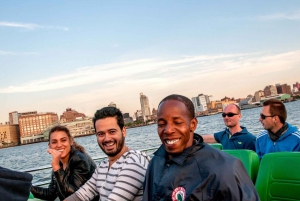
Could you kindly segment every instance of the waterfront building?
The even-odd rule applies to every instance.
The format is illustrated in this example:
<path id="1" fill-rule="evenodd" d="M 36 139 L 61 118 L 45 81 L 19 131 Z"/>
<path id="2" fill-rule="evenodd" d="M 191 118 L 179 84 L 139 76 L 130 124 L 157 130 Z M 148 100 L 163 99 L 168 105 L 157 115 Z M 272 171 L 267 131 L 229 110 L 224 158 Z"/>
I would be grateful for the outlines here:
<path id="1" fill-rule="evenodd" d="M 279 94 L 277 92 L 277 88 L 273 85 L 269 85 L 265 87 L 264 90 L 264 95 L 265 97 L 269 96 L 273 96 Z"/>
<path id="2" fill-rule="evenodd" d="M 248 109 L 253 108 L 258 106 L 252 103 L 254 102 L 252 102 L 254 98 L 254 96 L 250 95 L 247 96 L 247 97 L 239 102 L 239 104 L 238 104 L 241 109 Z"/>
<path id="3" fill-rule="evenodd" d="M 75 121 L 77 118 L 81 118 L 82 119 L 86 117 L 86 115 L 82 113 L 77 112 L 77 111 L 70 108 L 67 108 L 65 112 L 63 112 L 63 113 L 60 117 L 60 122 L 62 123 Z"/>
<path id="4" fill-rule="evenodd" d="M 144 121 L 144 117 L 143 116 L 142 110 L 137 110 L 134 114 L 135 120 L 138 121 Z"/>
<path id="5" fill-rule="evenodd" d="M 194 105 L 195 111 L 195 113 L 203 112 L 207 110 L 207 103 L 211 102 L 209 101 L 209 97 L 208 96 L 203 94 L 200 94 L 196 97 L 192 97 L 192 101 Z M 206 101 L 208 100 L 209 102 Z"/>
<path id="6" fill-rule="evenodd" d="M 291 95 L 289 94 L 277 94 L 272 96 L 268 96 L 266 97 L 261 99 L 260 103 L 263 104 L 263 102 L 265 102 L 267 100 L 275 98 L 276 99 L 280 100 L 284 102 L 286 101 L 290 101 L 291 99 Z"/>
<path id="7" fill-rule="evenodd" d="M 113 102 L 112 102 L 107 106 L 109 107 L 113 107 L 117 108 L 116 104 Z"/>
<path id="8" fill-rule="evenodd" d="M 260 90 L 258 91 L 257 91 L 254 93 L 253 102 L 260 102 L 261 99 L 264 98 L 264 91 Z"/>
<path id="9" fill-rule="evenodd" d="M 230 98 L 226 96 L 222 99 L 221 100 L 222 106 L 222 110 L 223 112 L 224 108 L 231 104 L 236 104 L 237 103 L 235 99 L 234 98 Z"/>
<path id="10" fill-rule="evenodd" d="M 223 111 L 222 102 L 220 101 L 209 101 L 211 102 L 207 104 L 208 109 L 208 113 L 219 113 Z"/>
<path id="11" fill-rule="evenodd" d="M 300 90 L 300 83 L 296 82 L 297 83 L 293 84 L 293 88 L 297 88 L 299 92 Z"/>
<path id="12" fill-rule="evenodd" d="M 50 126 L 56 122 L 58 122 L 58 116 L 56 113 L 50 112 L 42 113 L 38 113 L 36 111 L 32 112 L 20 113 L 21 114 L 19 118 L 20 138 L 20 143 L 23 144 L 31 143 L 36 142 L 42 141 L 44 140 L 43 131 Z"/>
<path id="13" fill-rule="evenodd" d="M 129 116 L 130 118 L 129 113 L 124 113 L 123 116 L 123 118 L 129 118 Z"/>
<path id="14" fill-rule="evenodd" d="M 12 111 L 14 112 L 10 112 L 9 115 L 9 124 L 18 124 L 18 119 L 20 114 L 16 111 Z"/>
<path id="15" fill-rule="evenodd" d="M 20 144 L 20 134 L 19 125 L 17 124 L 3 124 L 5 125 L 0 124 L 0 147 L 15 146 Z"/>
<path id="16" fill-rule="evenodd" d="M 149 101 L 147 96 L 142 93 L 140 93 L 140 101 L 142 114 L 144 121 L 148 119 L 150 119 L 151 114 L 150 111 L 150 106 Z"/>
<path id="17" fill-rule="evenodd" d="M 49 132 L 53 126 L 60 125 L 67 127 L 69 129 L 70 133 L 73 137 L 76 137 L 90 135 L 95 134 L 95 131 L 93 123 L 91 118 L 86 118 L 88 119 L 78 119 L 74 121 L 71 122 L 61 123 L 56 122 L 58 123 L 53 124 L 46 129 L 44 130 L 43 134 L 44 140 L 48 140 L 49 138 Z"/>
<path id="18" fill-rule="evenodd" d="M 291 87 L 290 85 L 284 84 L 280 85 L 282 84 L 276 84 L 277 92 L 279 94 L 290 94 L 290 95 L 292 94 Z"/>

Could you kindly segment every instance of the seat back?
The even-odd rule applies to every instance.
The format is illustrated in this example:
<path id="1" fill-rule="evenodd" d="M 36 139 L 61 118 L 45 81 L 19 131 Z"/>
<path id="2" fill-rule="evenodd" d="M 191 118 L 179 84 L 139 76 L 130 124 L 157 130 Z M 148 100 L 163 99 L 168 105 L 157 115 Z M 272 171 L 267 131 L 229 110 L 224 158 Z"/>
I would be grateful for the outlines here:
<path id="1" fill-rule="evenodd" d="M 209 145 L 221 150 L 222 150 L 222 144 L 218 143 L 209 143 Z"/>
<path id="2" fill-rule="evenodd" d="M 270 153 L 263 156 L 260 166 L 255 186 L 257 190 L 262 201 L 293 201 L 300 200 L 300 152 L 278 152 L 274 153 Z"/>
<path id="3" fill-rule="evenodd" d="M 255 183 L 258 172 L 259 166 L 259 158 L 255 151 L 243 149 L 237 149 L 235 150 L 222 150 L 225 152 L 231 155 L 240 159 L 244 166 L 249 176 L 253 182 L 254 183 Z"/>

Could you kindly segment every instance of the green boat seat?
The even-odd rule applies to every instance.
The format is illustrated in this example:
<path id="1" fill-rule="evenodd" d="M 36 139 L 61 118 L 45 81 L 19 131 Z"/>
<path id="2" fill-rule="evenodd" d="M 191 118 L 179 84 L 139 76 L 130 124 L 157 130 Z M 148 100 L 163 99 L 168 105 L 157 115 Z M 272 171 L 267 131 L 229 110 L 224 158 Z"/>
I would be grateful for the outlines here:
<path id="1" fill-rule="evenodd" d="M 218 143 L 209 143 L 209 145 L 221 150 L 222 150 L 222 144 Z"/>
<path id="2" fill-rule="evenodd" d="M 259 158 L 255 151 L 244 149 L 237 149 L 235 150 L 222 150 L 225 152 L 241 160 L 249 176 L 255 185 L 255 183 L 259 168 Z"/>
<path id="3" fill-rule="evenodd" d="M 255 186 L 257 190 L 262 201 L 296 201 L 300 201 L 300 152 L 277 152 L 267 154 L 262 158 L 256 182 Z"/>

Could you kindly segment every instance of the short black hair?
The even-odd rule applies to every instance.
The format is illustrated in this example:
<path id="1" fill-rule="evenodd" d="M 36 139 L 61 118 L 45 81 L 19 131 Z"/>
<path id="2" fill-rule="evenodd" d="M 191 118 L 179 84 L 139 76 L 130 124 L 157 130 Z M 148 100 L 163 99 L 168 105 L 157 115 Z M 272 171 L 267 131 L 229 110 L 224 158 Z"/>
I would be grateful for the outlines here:
<path id="1" fill-rule="evenodd" d="M 93 118 L 93 122 L 95 130 L 96 130 L 95 124 L 97 120 L 102 119 L 109 117 L 116 117 L 118 126 L 119 126 L 121 130 L 123 129 L 124 125 L 124 121 L 122 113 L 120 110 L 114 107 L 105 107 L 101 109 L 96 111 Z"/>
<path id="2" fill-rule="evenodd" d="M 176 100 L 181 102 L 187 107 L 188 115 L 189 115 L 191 119 L 195 118 L 195 111 L 193 102 L 188 98 L 184 96 L 176 94 L 171 94 L 173 95 L 170 95 L 166 97 L 159 103 L 158 108 L 164 101 L 171 100 Z"/>
<path id="3" fill-rule="evenodd" d="M 281 100 L 275 99 L 270 99 L 264 102 L 263 101 L 263 106 L 270 106 L 270 114 L 273 116 L 278 116 L 282 124 L 286 124 L 285 123 L 287 116 L 287 112 L 285 106 L 282 102 Z"/>

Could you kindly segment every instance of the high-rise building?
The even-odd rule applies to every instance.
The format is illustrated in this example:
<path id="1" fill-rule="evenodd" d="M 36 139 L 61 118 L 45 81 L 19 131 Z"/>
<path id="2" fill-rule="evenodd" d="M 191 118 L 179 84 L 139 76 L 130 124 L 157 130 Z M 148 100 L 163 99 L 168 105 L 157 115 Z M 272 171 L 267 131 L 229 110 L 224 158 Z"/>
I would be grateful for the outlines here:
<path id="1" fill-rule="evenodd" d="M 140 93 L 140 99 L 141 109 L 144 120 L 147 120 L 150 116 L 151 115 L 150 111 L 150 107 L 148 98 L 145 94 L 144 96 L 143 93 Z"/>
<path id="2" fill-rule="evenodd" d="M 21 115 L 19 118 L 20 138 L 20 140 L 21 144 L 25 144 L 35 142 L 42 141 L 44 140 L 43 131 L 54 123 L 59 121 L 58 120 L 58 116 L 57 114 L 52 112 L 42 113 L 37 113 L 36 111 L 34 112 L 20 113 Z"/>
<path id="3" fill-rule="evenodd" d="M 9 115 L 9 124 L 18 124 L 19 113 L 16 111 L 12 111 L 14 112 L 10 112 Z"/>
<path id="4" fill-rule="evenodd" d="M 60 117 L 60 122 L 64 123 L 66 122 L 70 122 L 74 121 L 79 118 L 84 119 L 82 118 L 86 117 L 86 115 L 82 113 L 77 112 L 77 111 L 70 108 L 67 108 Z"/>
<path id="5" fill-rule="evenodd" d="M 208 96 L 203 94 L 199 94 L 197 97 L 193 97 L 192 99 L 193 105 L 194 103 L 195 113 L 200 112 L 206 111 L 207 109 L 207 100 L 209 100 L 209 97 Z"/>

